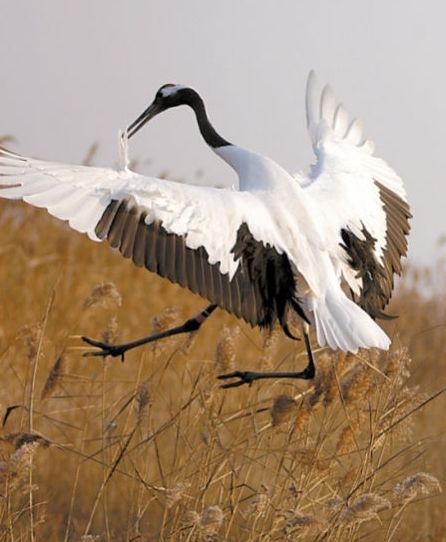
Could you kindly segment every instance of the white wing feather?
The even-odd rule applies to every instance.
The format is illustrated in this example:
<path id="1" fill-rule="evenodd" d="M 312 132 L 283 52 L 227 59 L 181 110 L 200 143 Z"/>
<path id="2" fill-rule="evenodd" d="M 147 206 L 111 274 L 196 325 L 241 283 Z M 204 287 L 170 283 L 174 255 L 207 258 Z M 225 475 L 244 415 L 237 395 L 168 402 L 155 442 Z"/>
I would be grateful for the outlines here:
<path id="1" fill-rule="evenodd" d="M 386 216 L 375 180 L 392 191 L 406 202 L 406 195 L 401 178 L 381 159 L 373 156 L 374 146 L 370 140 L 364 139 L 362 122 L 358 119 L 350 120 L 347 111 L 335 98 L 331 88 L 326 86 L 320 94 L 314 72 L 310 72 L 306 92 L 306 106 L 307 126 L 317 160 L 311 168 L 310 175 L 300 182 L 317 204 L 325 233 L 328 247 L 337 266 L 339 274 L 344 278 L 355 293 L 359 293 L 362 282 L 348 266 L 346 253 L 340 245 L 339 233 L 342 228 L 348 228 L 360 239 L 365 239 L 362 233 L 363 227 L 376 239 L 375 254 L 378 261 L 382 263 L 383 250 L 386 246 Z"/>
<path id="2" fill-rule="evenodd" d="M 130 197 L 149 211 L 145 222 L 160 221 L 167 232 L 186 236 L 186 246 L 192 249 L 204 246 L 209 256 L 209 264 L 220 262 L 221 272 L 233 276 L 238 266 L 231 253 L 240 224 L 245 221 L 256 237 L 279 247 L 281 243 L 270 216 L 262 202 L 247 192 L 236 192 L 226 189 L 189 185 L 162 179 L 142 176 L 127 169 L 117 170 L 106 168 L 66 165 L 25 158 L 0 148 L 0 196 L 9 199 L 21 199 L 35 206 L 46 208 L 51 215 L 63 220 L 67 220 L 72 228 L 89 236 L 91 240 L 100 241 L 94 230 L 105 210 L 112 200 Z"/>

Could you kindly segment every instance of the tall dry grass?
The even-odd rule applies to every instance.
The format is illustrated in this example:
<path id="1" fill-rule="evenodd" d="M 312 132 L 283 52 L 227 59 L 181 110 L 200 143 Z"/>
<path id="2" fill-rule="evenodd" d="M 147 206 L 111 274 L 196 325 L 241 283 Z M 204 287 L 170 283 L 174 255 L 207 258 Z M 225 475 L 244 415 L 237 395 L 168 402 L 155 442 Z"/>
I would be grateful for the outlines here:
<path id="1" fill-rule="evenodd" d="M 202 300 L 120 258 L 105 245 L 93 243 L 40 211 L 18 203 L 0 202 L 0 348 L 1 370 L 0 405 L 3 424 L 0 434 L 0 540 L 94 540 L 251 541 L 296 540 L 446 540 L 445 500 L 440 491 L 446 477 L 444 398 L 439 392 L 445 385 L 446 304 L 441 294 L 426 300 L 419 291 L 425 286 L 416 275 L 402 288 L 390 311 L 402 315 L 386 327 L 394 337 L 391 353 L 361 351 L 357 356 L 317 352 L 317 376 L 314 382 L 267 381 L 232 390 L 220 390 L 216 374 L 236 368 L 294 368 L 306 364 L 301 345 L 284 338 L 279 331 L 266 336 L 218 310 L 196 335 L 174 338 L 128 353 L 124 364 L 115 359 L 83 358 L 79 334 L 120 342 L 182 321 L 203 306 Z"/>

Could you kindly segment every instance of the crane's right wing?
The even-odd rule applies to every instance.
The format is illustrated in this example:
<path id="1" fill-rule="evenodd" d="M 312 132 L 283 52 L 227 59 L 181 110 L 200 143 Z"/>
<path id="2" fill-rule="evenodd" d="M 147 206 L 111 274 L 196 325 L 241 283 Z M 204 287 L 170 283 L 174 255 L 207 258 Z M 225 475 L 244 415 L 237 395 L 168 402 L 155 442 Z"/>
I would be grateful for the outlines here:
<path id="1" fill-rule="evenodd" d="M 345 108 L 337 101 L 333 92 L 328 85 L 319 92 L 315 74 L 311 72 L 308 79 L 306 98 L 307 125 L 317 160 L 312 167 L 308 179 L 301 184 L 315 202 L 320 214 L 319 219 L 324 228 L 328 248 L 341 276 L 356 295 L 357 303 L 374 318 L 386 318 L 384 310 L 392 294 L 395 274 L 400 274 L 402 269 L 401 259 L 407 252 L 407 238 L 410 228 L 409 220 L 411 215 L 402 180 L 385 161 L 373 155 L 374 144 L 364 137 L 361 122 L 356 119 L 351 120 Z"/>
<path id="2" fill-rule="evenodd" d="M 142 266 L 197 293 L 253 325 L 271 325 L 278 318 L 282 323 L 288 301 L 294 297 L 294 278 L 288 258 L 280 247 L 280 239 L 275 237 L 275 227 L 265 206 L 251 194 L 216 188 L 193 186 L 161 179 L 145 177 L 126 169 L 119 170 L 53 163 L 24 157 L 0 148 L 0 197 L 23 200 L 32 205 L 46 208 L 50 214 L 68 222 L 73 229 L 85 233 L 95 241 L 106 240 L 126 258 L 131 258 L 136 265 Z"/>

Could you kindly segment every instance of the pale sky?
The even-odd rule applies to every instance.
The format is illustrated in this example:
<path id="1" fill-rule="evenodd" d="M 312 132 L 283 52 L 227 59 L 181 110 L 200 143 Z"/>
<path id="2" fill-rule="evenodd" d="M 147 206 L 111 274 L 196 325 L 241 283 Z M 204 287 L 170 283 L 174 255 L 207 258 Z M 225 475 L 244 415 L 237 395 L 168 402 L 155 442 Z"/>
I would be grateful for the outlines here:
<path id="1" fill-rule="evenodd" d="M 116 131 L 130 122 L 150 103 L 158 87 L 165 82 L 183 83 L 195 87 L 206 101 L 210 119 L 224 138 L 269 156 L 291 171 L 306 170 L 313 158 L 304 120 L 304 88 L 309 69 L 315 69 L 321 82 L 329 82 L 350 112 L 364 120 L 366 135 L 375 141 L 378 155 L 387 160 L 404 179 L 415 218 L 410 243 L 410 258 L 422 264 L 437 257 L 436 239 L 446 233 L 444 148 L 446 141 L 446 4 L 438 0 L 370 0 L 221 0 L 156 0 L 111 1 L 14 0 L 0 5 L 1 84 L 0 89 L 0 135 L 11 134 L 18 138 L 13 150 L 39 158 L 74 163 L 80 162 L 93 142 L 101 144 L 96 164 L 112 165 L 116 157 Z M 142 170 L 151 175 L 168 170 L 172 178 L 229 186 L 236 181 L 235 175 L 202 143 L 191 112 L 183 108 L 172 110 L 154 120 L 132 141 L 131 155 L 151 160 Z M 205 176 L 197 181 L 196 170 L 203 169 Z"/>

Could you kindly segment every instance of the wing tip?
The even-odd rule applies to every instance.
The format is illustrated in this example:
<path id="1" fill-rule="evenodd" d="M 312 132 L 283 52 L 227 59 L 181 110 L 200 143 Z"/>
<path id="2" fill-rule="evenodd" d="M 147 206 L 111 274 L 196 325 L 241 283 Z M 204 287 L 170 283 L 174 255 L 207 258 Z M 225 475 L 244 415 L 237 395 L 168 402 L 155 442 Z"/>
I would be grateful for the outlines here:
<path id="1" fill-rule="evenodd" d="M 309 73 L 307 79 L 305 95 L 306 119 L 308 128 L 317 121 L 318 109 L 316 101 L 317 101 L 317 95 L 316 91 L 317 83 L 317 77 L 315 72 L 312 68 Z"/>
<path id="2" fill-rule="evenodd" d="M 309 130 L 313 145 L 317 143 L 321 133 L 325 133 L 317 129 L 317 125 L 323 121 L 325 121 L 335 137 L 348 143 L 364 151 L 368 154 L 373 155 L 374 149 L 374 145 L 372 141 L 367 139 L 364 134 L 364 126 L 362 120 L 351 116 L 341 101 L 339 101 L 331 85 L 329 84 L 324 85 L 320 91 L 318 89 L 319 85 L 317 76 L 315 71 L 312 68 L 308 73 L 305 98 L 307 129 Z"/>
<path id="3" fill-rule="evenodd" d="M 314 69 L 312 67 L 309 72 L 307 78 L 307 87 L 310 83 L 311 84 L 317 80 L 317 75 Z"/>

